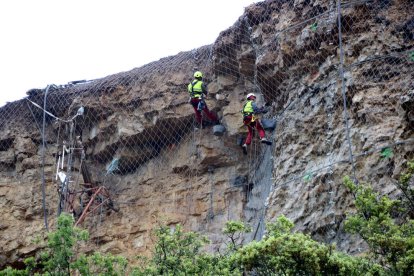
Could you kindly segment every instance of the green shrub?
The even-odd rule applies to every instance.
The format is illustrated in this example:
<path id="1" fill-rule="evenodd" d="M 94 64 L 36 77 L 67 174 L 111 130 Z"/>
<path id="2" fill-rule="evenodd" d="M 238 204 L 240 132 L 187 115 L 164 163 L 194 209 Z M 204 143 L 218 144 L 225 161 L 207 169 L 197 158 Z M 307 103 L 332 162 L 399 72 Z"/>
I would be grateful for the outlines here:
<path id="1" fill-rule="evenodd" d="M 166 226 L 162 226 L 156 229 L 155 234 L 157 240 L 152 257 L 149 261 L 140 267 L 134 269 L 133 275 L 233 275 L 229 264 L 226 259 L 216 255 L 206 253 L 201 251 L 202 247 L 209 241 L 195 232 L 189 232 L 185 233 L 179 224 L 173 230 Z"/>
<path id="2" fill-rule="evenodd" d="M 280 216 L 275 223 L 268 225 L 269 235 L 259 242 L 254 241 L 240 249 L 231 257 L 232 262 L 238 264 L 240 270 L 248 272 L 253 272 L 258 275 L 366 275 L 381 273 L 381 268 L 373 264 L 362 258 L 354 257 L 335 251 L 333 247 L 324 245 L 313 240 L 307 235 L 300 233 L 291 233 L 294 224 L 284 216 Z"/>
<path id="3" fill-rule="evenodd" d="M 344 177 L 344 183 L 354 195 L 355 199 L 356 213 L 348 217 L 345 223 L 345 229 L 351 233 L 359 235 L 368 245 L 373 258 L 380 265 L 385 268 L 388 274 L 399 275 L 414 275 L 414 221 L 408 218 L 409 211 L 406 204 L 402 204 L 402 200 L 393 200 L 386 196 L 382 196 L 377 193 L 369 186 L 365 184 L 357 185 L 351 181 L 349 177 Z M 402 179 L 407 179 L 407 176 L 403 176 Z M 405 184 L 400 184 L 399 187 Z"/>

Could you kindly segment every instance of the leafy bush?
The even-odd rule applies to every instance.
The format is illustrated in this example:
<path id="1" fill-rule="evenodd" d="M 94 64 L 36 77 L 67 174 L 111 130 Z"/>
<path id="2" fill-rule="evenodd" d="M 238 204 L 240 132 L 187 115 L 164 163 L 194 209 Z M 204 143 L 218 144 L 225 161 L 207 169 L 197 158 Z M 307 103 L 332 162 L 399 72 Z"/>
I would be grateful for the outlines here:
<path id="1" fill-rule="evenodd" d="M 80 241 L 84 241 L 88 240 L 89 236 L 87 231 L 74 227 L 74 219 L 71 215 L 63 214 L 58 218 L 57 225 L 57 230 L 48 234 L 48 248 L 41 254 L 42 258 L 41 266 L 44 266 L 44 270 L 53 275 L 70 275 L 70 265 L 74 260 L 75 255 L 74 246 Z"/>
<path id="2" fill-rule="evenodd" d="M 40 252 L 40 259 L 37 260 L 33 257 L 28 258 L 24 261 L 26 268 L 22 270 L 14 269 L 9 267 L 4 270 L 0 271 L 0 276 L 46 275 L 62 276 L 67 275 L 125 275 L 126 268 L 128 263 L 125 258 L 116 256 L 107 255 L 103 255 L 99 253 L 95 253 L 91 256 L 87 256 L 77 253 L 79 244 L 84 241 L 88 241 L 89 235 L 87 231 L 74 227 L 74 220 L 72 216 L 68 214 L 62 213 L 57 220 L 57 229 L 48 235 L 46 248 Z"/>
<path id="3" fill-rule="evenodd" d="M 307 235 L 300 233 L 292 233 L 293 223 L 283 216 L 280 216 L 275 223 L 268 225 L 269 235 L 259 242 L 253 241 L 237 251 L 231 258 L 232 262 L 236 263 L 242 270 L 259 275 L 364 275 L 376 274 L 381 272 L 381 268 L 373 264 L 362 258 L 354 257 L 336 251 L 333 247 L 324 245 L 313 240 Z"/>
<path id="4" fill-rule="evenodd" d="M 251 227 L 247 226 L 247 225 L 240 221 L 227 221 L 225 227 L 223 230 L 223 232 L 227 237 L 229 239 L 230 243 L 226 244 L 227 246 L 227 251 L 232 252 L 242 247 L 242 242 L 241 237 L 242 239 L 243 234 L 251 232 Z"/>
<path id="5" fill-rule="evenodd" d="M 80 275 L 106 275 L 111 276 L 122 275 L 126 275 L 127 270 L 128 262 L 125 257 L 119 256 L 114 256 L 110 254 L 104 255 L 98 252 L 96 252 L 90 256 L 81 255 L 78 259 L 71 264 L 71 269 L 79 272 Z"/>
<path id="6" fill-rule="evenodd" d="M 218 256 L 206 253 L 201 251 L 202 247 L 209 241 L 195 232 L 183 232 L 182 227 L 178 224 L 174 229 L 164 226 L 159 227 L 155 232 L 157 240 L 153 254 L 152 259 L 142 266 L 133 270 L 133 275 L 232 275 L 230 266 L 226 259 Z"/>
<path id="7" fill-rule="evenodd" d="M 370 186 L 362 184 L 357 185 L 351 181 L 349 177 L 344 177 L 344 183 L 354 195 L 357 212 L 351 216 L 349 216 L 345 222 L 345 226 L 348 231 L 355 234 L 359 234 L 364 241 L 368 244 L 371 253 L 376 262 L 386 269 L 387 273 L 395 275 L 414 275 L 414 221 L 409 218 L 409 211 L 406 204 L 402 204 L 402 200 L 393 200 L 386 196 L 381 196 L 373 190 Z M 413 171 L 408 175 L 402 177 L 403 180 L 411 179 Z M 405 186 L 408 192 L 410 188 L 402 182 L 399 187 Z M 402 192 L 404 194 L 411 194 Z"/>

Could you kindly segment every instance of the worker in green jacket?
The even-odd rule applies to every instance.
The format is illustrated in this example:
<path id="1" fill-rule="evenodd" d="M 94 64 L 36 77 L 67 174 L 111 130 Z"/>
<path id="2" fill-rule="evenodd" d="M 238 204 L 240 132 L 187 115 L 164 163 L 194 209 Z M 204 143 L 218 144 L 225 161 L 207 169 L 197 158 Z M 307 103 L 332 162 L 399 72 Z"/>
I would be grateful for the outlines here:
<path id="1" fill-rule="evenodd" d="M 194 109 L 195 113 L 196 120 L 201 127 L 202 121 L 202 117 L 201 112 L 203 111 L 209 120 L 215 124 L 219 123 L 217 116 L 209 110 L 205 102 L 204 98 L 208 93 L 206 84 L 203 81 L 203 73 L 197 70 L 194 74 L 194 80 L 188 84 L 188 91 L 190 95 L 190 102 Z"/>
<path id="2" fill-rule="evenodd" d="M 260 108 L 256 105 L 255 101 L 256 99 L 256 95 L 250 92 L 246 97 L 247 100 L 243 107 L 242 114 L 243 112 L 243 124 L 248 127 L 248 134 L 246 138 L 245 143 L 242 145 L 243 153 L 247 155 L 247 146 L 250 145 L 253 137 L 253 130 L 255 127 L 258 131 L 261 142 L 268 145 L 272 145 L 272 142 L 266 139 L 265 135 L 265 131 L 262 126 L 259 119 L 255 115 L 268 112 L 264 108 Z"/>

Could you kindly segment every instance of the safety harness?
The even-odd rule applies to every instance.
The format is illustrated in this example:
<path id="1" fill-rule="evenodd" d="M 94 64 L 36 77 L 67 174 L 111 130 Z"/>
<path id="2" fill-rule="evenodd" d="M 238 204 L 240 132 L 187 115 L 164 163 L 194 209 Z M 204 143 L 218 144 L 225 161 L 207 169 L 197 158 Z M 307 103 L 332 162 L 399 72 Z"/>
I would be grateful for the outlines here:
<path id="1" fill-rule="evenodd" d="M 194 92 L 194 87 L 199 81 L 200 80 L 196 80 L 192 82 L 191 85 L 191 97 L 194 98 L 202 98 L 202 91 L 198 91 Z"/>
<path id="2" fill-rule="evenodd" d="M 247 111 L 245 111 L 246 105 L 250 103 L 252 101 L 247 101 L 244 105 L 242 111 L 241 111 L 243 115 L 243 121 L 246 117 L 251 116 L 251 122 L 254 122 L 256 119 L 254 115 L 254 111 L 245 112 Z"/>

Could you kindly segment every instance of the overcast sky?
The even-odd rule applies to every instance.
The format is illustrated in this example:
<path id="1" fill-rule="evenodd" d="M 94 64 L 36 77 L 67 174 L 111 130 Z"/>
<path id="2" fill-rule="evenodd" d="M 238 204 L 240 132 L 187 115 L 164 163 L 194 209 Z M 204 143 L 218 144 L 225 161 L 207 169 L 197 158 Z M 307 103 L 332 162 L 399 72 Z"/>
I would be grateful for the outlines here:
<path id="1" fill-rule="evenodd" d="M 210 0 L 202 1 L 180 0 L 66 0 L 8 0 L 0 2 L 0 105 L 25 97 L 28 90 L 32 88 L 44 88 L 49 84 L 65 84 L 69 81 L 100 78 L 112 74 L 133 69 L 155 60 L 199 47 L 214 42 L 220 32 L 231 26 L 244 13 L 244 8 L 259 0 Z"/>

